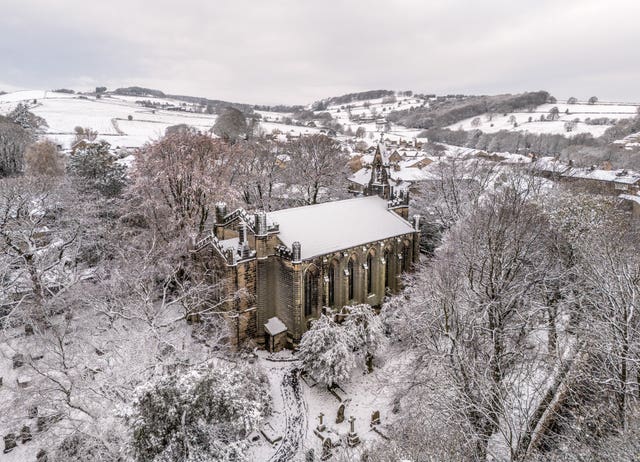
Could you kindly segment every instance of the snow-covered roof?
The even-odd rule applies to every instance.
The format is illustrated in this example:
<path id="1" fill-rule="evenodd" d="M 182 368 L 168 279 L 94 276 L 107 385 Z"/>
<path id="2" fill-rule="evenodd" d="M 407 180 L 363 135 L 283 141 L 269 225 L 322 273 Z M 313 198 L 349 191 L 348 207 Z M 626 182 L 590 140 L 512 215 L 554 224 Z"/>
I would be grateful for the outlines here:
<path id="1" fill-rule="evenodd" d="M 561 173 L 567 170 L 570 167 L 564 163 L 553 157 L 541 157 L 536 159 L 533 164 L 536 169 L 541 171 L 557 173 Z"/>
<path id="2" fill-rule="evenodd" d="M 619 197 L 623 199 L 631 201 L 637 203 L 639 206 L 640 204 L 640 197 L 639 195 L 621 194 Z"/>
<path id="3" fill-rule="evenodd" d="M 232 238 L 224 240 L 220 240 L 219 243 L 223 250 L 227 250 L 230 249 L 234 250 L 238 248 L 239 242 L 239 238 L 235 237 L 237 238 Z"/>
<path id="4" fill-rule="evenodd" d="M 268 222 L 280 224 L 280 231 L 278 236 L 284 245 L 291 249 L 294 242 L 300 242 L 302 260 L 372 242 L 413 232 L 412 225 L 387 207 L 387 201 L 377 196 L 369 196 L 346 200 L 281 210 L 267 214 Z"/>
<path id="5" fill-rule="evenodd" d="M 277 317 L 273 317 L 269 319 L 264 325 L 265 329 L 269 335 L 274 336 L 287 331 L 286 325 Z"/>
<path id="6" fill-rule="evenodd" d="M 397 166 L 400 168 L 396 170 L 395 166 L 390 167 L 389 172 L 391 180 L 395 180 L 397 182 L 416 182 L 431 179 L 431 176 L 427 172 L 416 166 L 411 166 L 417 164 L 421 160 L 428 159 L 424 155 L 423 157 L 399 162 Z M 347 179 L 353 182 L 364 186 L 368 183 L 371 177 L 371 168 L 368 166 L 359 170 Z"/>
<path id="7" fill-rule="evenodd" d="M 601 181 L 606 181 L 627 184 L 634 184 L 640 182 L 640 174 L 638 173 L 626 170 L 605 170 L 585 168 L 573 168 L 563 173 L 563 176 L 585 179 L 589 179 Z"/>

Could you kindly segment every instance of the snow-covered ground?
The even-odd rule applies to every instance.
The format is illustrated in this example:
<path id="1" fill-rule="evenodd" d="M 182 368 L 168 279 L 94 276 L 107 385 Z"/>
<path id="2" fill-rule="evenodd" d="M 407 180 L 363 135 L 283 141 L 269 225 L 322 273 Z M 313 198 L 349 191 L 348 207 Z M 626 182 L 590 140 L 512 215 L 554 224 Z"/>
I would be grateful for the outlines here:
<path id="1" fill-rule="evenodd" d="M 92 96 L 35 90 L 22 91 L 0 95 L 0 115 L 5 115 L 15 108 L 18 103 L 26 103 L 32 112 L 46 120 L 49 126 L 44 136 L 68 149 L 75 139 L 74 128 L 79 126 L 85 128 L 90 128 L 98 132 L 98 139 L 105 139 L 115 148 L 135 148 L 163 136 L 167 127 L 179 124 L 186 124 L 205 132 L 214 125 L 217 116 L 203 113 L 147 108 L 135 103 L 136 101 L 147 100 L 153 103 L 176 106 L 182 106 L 183 102 L 169 98 L 138 97 L 107 94 L 98 99 Z M 284 134 L 288 133 L 297 135 L 319 133 L 319 128 L 304 127 L 282 124 L 282 118 L 291 115 L 265 111 L 259 111 L 265 121 L 260 125 L 267 134 L 277 129 Z M 190 109 L 192 105 L 186 105 L 186 110 Z"/>
<path id="2" fill-rule="evenodd" d="M 376 124 L 375 119 L 382 121 L 388 113 L 394 110 L 399 110 L 419 107 L 426 103 L 424 100 L 418 98 L 398 95 L 395 95 L 395 102 L 383 102 L 387 98 L 380 98 L 353 102 L 348 104 L 340 105 L 332 105 L 328 107 L 326 111 L 321 111 L 330 113 L 334 120 L 342 125 L 345 131 L 350 129 L 354 134 L 359 127 L 363 127 L 367 133 L 367 137 L 369 141 L 376 141 L 380 139 L 380 135 L 383 131 L 384 127 L 381 123 Z M 407 128 L 402 126 L 391 124 L 390 130 L 384 134 L 385 139 L 387 138 L 397 140 L 403 139 L 408 141 L 413 139 L 423 130 Z M 354 117 L 360 116 L 364 121 L 350 120 L 349 113 Z"/>
<path id="3" fill-rule="evenodd" d="M 472 125 L 476 117 L 469 118 L 453 124 L 447 128 L 468 130 L 479 129 L 487 133 L 494 133 L 501 130 L 514 131 L 525 131 L 538 134 L 561 134 L 567 136 L 572 136 L 583 133 L 590 133 L 595 137 L 601 136 L 612 124 L 598 125 L 591 125 L 584 122 L 586 118 L 593 119 L 605 118 L 618 120 L 632 118 L 637 114 L 638 105 L 634 104 L 608 103 L 603 102 L 591 105 L 583 103 L 573 104 L 567 104 L 562 101 L 555 104 L 544 104 L 537 107 L 531 112 L 523 111 L 509 113 L 485 114 L 478 116 L 480 124 L 476 126 Z M 559 111 L 559 119 L 552 121 L 540 121 L 541 116 L 547 116 L 553 107 L 557 107 Z M 566 128 L 565 124 L 580 119 L 569 133 Z M 514 118 L 517 125 L 514 127 Z"/>
<path id="4" fill-rule="evenodd" d="M 404 353 L 391 348 L 386 355 L 388 359 L 384 364 L 374 369 L 373 373 L 367 374 L 361 369 L 354 371 L 352 378 L 348 383 L 340 383 L 337 392 L 343 398 L 342 402 L 326 388 L 308 379 L 290 380 L 301 366 L 290 351 L 284 351 L 272 356 L 264 351 L 260 351 L 258 361 L 267 374 L 271 384 L 274 411 L 268 421 L 278 436 L 283 436 L 282 440 L 271 445 L 263 436 L 251 445 L 249 459 L 258 462 L 277 462 L 304 461 L 305 452 L 312 448 L 318 458 L 322 451 L 322 440 L 314 432 L 319 423 L 319 413 L 324 414 L 323 421 L 327 428 L 323 433 L 339 440 L 345 439 L 350 429 L 349 417 L 355 417 L 355 430 L 363 443 L 352 451 L 356 452 L 369 441 L 376 440 L 382 437 L 370 428 L 371 416 L 375 411 L 380 411 L 381 423 L 378 428 L 383 435 L 394 416 L 392 412 L 394 394 L 401 385 L 400 380 L 404 376 L 411 359 Z M 340 404 L 345 404 L 344 421 L 340 423 L 335 423 Z M 342 446 L 337 452 L 346 448 L 346 440 Z"/>

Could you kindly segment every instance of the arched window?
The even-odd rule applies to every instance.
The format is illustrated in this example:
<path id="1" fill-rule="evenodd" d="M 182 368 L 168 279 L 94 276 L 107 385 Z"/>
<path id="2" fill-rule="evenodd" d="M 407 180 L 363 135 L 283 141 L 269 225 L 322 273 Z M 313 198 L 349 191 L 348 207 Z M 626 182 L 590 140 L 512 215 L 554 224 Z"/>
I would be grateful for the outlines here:
<path id="1" fill-rule="evenodd" d="M 305 278 L 304 297 L 304 310 L 305 316 L 311 316 L 314 312 L 314 308 L 316 307 L 318 296 L 318 277 L 313 271 L 309 270 L 306 274 Z"/>
<path id="2" fill-rule="evenodd" d="M 373 291 L 373 256 L 370 252 L 367 256 L 367 269 L 368 267 L 367 276 L 367 294 L 371 294 Z"/>
<path id="3" fill-rule="evenodd" d="M 335 287 L 336 267 L 333 263 L 329 268 L 328 275 L 328 305 L 332 307 L 335 305 Z"/>
<path id="4" fill-rule="evenodd" d="M 402 270 L 405 272 L 409 270 L 410 266 L 410 254 L 409 243 L 405 242 L 403 246 L 402 253 Z"/>
<path id="5" fill-rule="evenodd" d="M 385 264 L 384 275 L 384 283 L 385 289 L 389 287 L 389 283 L 390 265 L 390 255 L 389 250 L 385 250 L 384 255 Z"/>
<path id="6" fill-rule="evenodd" d="M 348 272 L 348 300 L 353 300 L 354 296 L 355 275 L 354 272 L 354 261 L 352 257 L 348 262 L 347 268 Z"/>

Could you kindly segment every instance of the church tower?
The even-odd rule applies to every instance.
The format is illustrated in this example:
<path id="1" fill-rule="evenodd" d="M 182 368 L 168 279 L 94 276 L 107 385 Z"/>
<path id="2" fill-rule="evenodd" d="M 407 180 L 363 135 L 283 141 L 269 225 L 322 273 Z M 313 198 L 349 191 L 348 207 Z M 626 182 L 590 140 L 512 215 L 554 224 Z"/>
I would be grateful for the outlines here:
<path id="1" fill-rule="evenodd" d="M 378 144 L 371 166 L 371 177 L 364 191 L 364 195 L 368 196 L 377 195 L 387 200 L 389 200 L 393 198 L 392 188 L 389 182 L 390 173 L 389 172 L 389 161 L 380 149 L 380 144 Z"/>
<path id="2" fill-rule="evenodd" d="M 406 220 L 409 220 L 409 191 L 405 189 L 396 190 L 391 184 L 390 166 L 389 159 L 385 152 L 384 148 L 378 144 L 371 166 L 371 177 L 364 191 L 364 196 L 371 196 L 376 195 L 386 200 L 388 204 L 388 209 L 392 210 Z"/>

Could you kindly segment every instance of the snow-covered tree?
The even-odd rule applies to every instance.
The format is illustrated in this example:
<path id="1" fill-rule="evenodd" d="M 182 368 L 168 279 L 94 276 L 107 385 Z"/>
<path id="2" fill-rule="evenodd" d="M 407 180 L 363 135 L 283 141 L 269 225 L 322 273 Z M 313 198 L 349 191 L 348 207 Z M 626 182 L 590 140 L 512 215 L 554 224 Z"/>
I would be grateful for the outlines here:
<path id="1" fill-rule="evenodd" d="M 369 372 L 373 371 L 373 362 L 375 358 L 379 358 L 387 345 L 387 339 L 384 332 L 384 326 L 381 317 L 376 314 L 369 304 L 360 304 L 343 308 L 346 315 L 342 328 L 347 330 L 353 341 L 356 353 L 361 357 Z"/>
<path id="2" fill-rule="evenodd" d="M 323 314 L 303 336 L 299 345 L 298 358 L 302 361 L 304 370 L 308 372 L 318 382 L 331 386 L 339 382 L 348 380 L 357 363 L 354 351 L 354 340 L 348 331 Z"/>
<path id="3" fill-rule="evenodd" d="M 0 178 L 16 174 L 22 172 L 24 164 L 24 153 L 27 146 L 33 139 L 28 131 L 24 129 L 19 125 L 7 120 L 0 116 Z"/>
<path id="4" fill-rule="evenodd" d="M 168 462 L 243 461 L 247 435 L 258 428 L 263 419 L 270 411 L 269 383 L 265 375 L 253 367 L 219 361 L 214 364 L 207 364 L 180 374 L 166 377 L 140 387 L 134 406 L 134 411 L 131 417 L 132 440 L 136 461 L 141 462 L 164 461 Z"/>
<path id="5" fill-rule="evenodd" d="M 126 184 L 126 168 L 116 162 L 116 158 L 110 151 L 110 144 L 104 141 L 93 143 L 88 143 L 86 146 L 80 147 L 73 152 L 69 159 L 69 171 L 80 188 L 86 191 L 94 190 L 108 197 L 118 196 Z"/>
<path id="6" fill-rule="evenodd" d="M 46 120 L 30 112 L 28 106 L 23 103 L 19 103 L 13 111 L 7 117 L 27 131 L 34 132 L 43 127 L 48 127 Z"/>
<path id="7" fill-rule="evenodd" d="M 469 451 L 479 460 L 486 459 L 490 438 L 499 431 L 512 441 L 523 435 L 512 423 L 509 392 L 532 380 L 536 358 L 533 351 L 528 351 L 528 339 L 539 319 L 539 284 L 547 272 L 548 263 L 543 244 L 549 228 L 539 209 L 529 201 L 526 191 L 507 187 L 486 195 L 478 208 L 458 222 L 448 233 L 444 244 L 437 252 L 427 271 L 418 273 L 419 281 L 408 290 L 407 332 L 417 348 L 416 378 L 425 400 L 432 400 L 431 393 L 437 389 L 448 395 L 440 411 L 468 431 Z M 524 405 L 518 401 L 517 408 Z"/>

